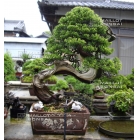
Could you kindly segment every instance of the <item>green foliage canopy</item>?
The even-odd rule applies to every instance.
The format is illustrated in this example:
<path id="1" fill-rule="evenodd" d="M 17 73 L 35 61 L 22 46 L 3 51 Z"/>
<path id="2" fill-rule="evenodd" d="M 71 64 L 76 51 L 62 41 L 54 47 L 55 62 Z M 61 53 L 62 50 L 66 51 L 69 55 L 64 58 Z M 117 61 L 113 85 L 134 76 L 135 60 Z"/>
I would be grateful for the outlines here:
<path id="1" fill-rule="evenodd" d="M 29 75 L 33 75 L 36 74 L 42 70 L 46 69 L 46 67 L 43 63 L 43 59 L 41 58 L 35 58 L 37 59 L 26 61 L 23 65 L 23 74 Z"/>
<path id="2" fill-rule="evenodd" d="M 111 95 L 107 98 L 107 102 L 109 106 L 111 101 L 116 101 L 115 106 L 119 111 L 124 112 L 129 111 L 130 107 L 133 105 L 134 101 L 134 91 L 131 89 L 127 89 L 129 90 L 121 90 L 116 92 L 112 95 Z"/>
<path id="3" fill-rule="evenodd" d="M 6 82 L 11 80 L 15 80 L 16 79 L 15 74 L 14 63 L 10 54 L 11 53 L 5 53 L 4 56 L 4 81 Z"/>
<path id="4" fill-rule="evenodd" d="M 41 58 L 37 58 L 33 60 L 30 60 L 26 61 L 23 65 L 22 71 L 25 76 L 23 78 L 24 82 L 32 82 L 33 76 L 42 70 L 46 69 L 47 65 L 46 67 L 43 63 L 43 59 Z"/>
<path id="5" fill-rule="evenodd" d="M 98 69 L 102 69 L 102 70 L 111 72 L 116 74 L 121 67 L 121 63 L 120 63 L 119 59 L 115 58 L 112 60 L 108 58 L 103 58 L 100 56 L 106 56 L 110 55 L 113 51 L 113 48 L 109 47 L 112 43 L 108 41 L 110 37 L 107 33 L 108 32 L 108 28 L 103 22 L 102 18 L 96 14 L 95 15 L 94 11 L 87 7 L 76 7 L 71 10 L 71 11 L 66 13 L 65 17 L 61 17 L 58 23 L 60 23 L 54 28 L 52 36 L 48 39 L 47 44 L 47 49 L 45 52 L 44 60 L 45 58 L 46 63 L 50 63 L 55 61 L 56 60 L 68 60 L 72 62 L 77 63 L 78 57 L 77 59 L 76 54 L 80 54 L 84 59 L 83 60 L 83 64 L 85 67 Z M 70 58 L 73 54 L 74 58 L 70 60 Z"/>

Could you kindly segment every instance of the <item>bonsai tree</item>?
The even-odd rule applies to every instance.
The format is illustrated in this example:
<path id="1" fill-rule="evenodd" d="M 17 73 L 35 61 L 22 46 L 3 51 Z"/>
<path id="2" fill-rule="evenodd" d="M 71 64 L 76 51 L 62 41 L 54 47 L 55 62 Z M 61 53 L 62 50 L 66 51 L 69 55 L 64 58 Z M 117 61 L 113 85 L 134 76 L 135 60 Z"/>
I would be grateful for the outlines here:
<path id="1" fill-rule="evenodd" d="M 93 91 L 94 91 L 94 97 L 96 98 L 100 98 L 98 99 L 103 98 L 105 97 L 105 95 L 103 91 L 100 87 L 101 86 L 96 86 Z"/>
<path id="2" fill-rule="evenodd" d="M 14 63 L 10 54 L 11 53 L 5 53 L 4 56 L 4 82 L 6 83 L 11 80 L 16 80 L 15 73 L 16 72 L 14 68 Z"/>
<path id="3" fill-rule="evenodd" d="M 46 69 L 46 67 L 43 63 L 43 59 L 41 58 L 35 58 L 37 59 L 26 61 L 23 65 L 23 66 L 22 70 L 24 75 L 23 80 L 25 82 L 32 82 L 34 74 L 36 74 L 42 70 Z"/>
<path id="4" fill-rule="evenodd" d="M 120 90 L 116 92 L 112 95 L 108 96 L 107 101 L 108 105 L 111 105 L 109 104 L 114 102 L 115 103 L 114 105 L 115 107 L 113 112 L 117 114 L 115 115 L 125 115 L 126 112 L 129 111 L 134 102 L 134 91 L 131 89 L 127 89 L 129 90 Z"/>
<path id="5" fill-rule="evenodd" d="M 58 24 L 54 29 L 52 35 L 47 41 L 47 49 L 45 52 L 44 58 L 46 63 L 51 63 L 55 61 L 56 60 L 66 60 L 70 61 L 75 68 L 80 69 L 80 67 L 91 68 L 93 68 L 99 71 L 100 71 L 100 76 L 103 72 L 108 75 L 112 75 L 117 74 L 121 67 L 121 64 L 118 58 L 116 58 L 112 59 L 104 57 L 109 55 L 113 52 L 113 48 L 110 47 L 111 43 L 115 38 L 112 34 L 112 32 L 109 27 L 104 24 L 102 18 L 96 14 L 95 15 L 94 11 L 87 7 L 75 7 L 69 12 L 67 12 L 65 16 L 60 18 Z M 79 62 L 81 61 L 82 63 Z"/>

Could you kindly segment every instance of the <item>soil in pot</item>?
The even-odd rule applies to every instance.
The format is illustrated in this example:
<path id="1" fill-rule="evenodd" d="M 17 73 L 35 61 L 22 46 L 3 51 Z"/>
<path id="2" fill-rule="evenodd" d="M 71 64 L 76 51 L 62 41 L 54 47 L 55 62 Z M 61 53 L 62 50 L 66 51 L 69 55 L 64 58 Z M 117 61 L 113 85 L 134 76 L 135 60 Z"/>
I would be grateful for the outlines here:
<path id="1" fill-rule="evenodd" d="M 104 97 L 105 97 L 103 92 L 98 92 L 94 94 L 94 98 L 97 99 L 104 99 Z"/>

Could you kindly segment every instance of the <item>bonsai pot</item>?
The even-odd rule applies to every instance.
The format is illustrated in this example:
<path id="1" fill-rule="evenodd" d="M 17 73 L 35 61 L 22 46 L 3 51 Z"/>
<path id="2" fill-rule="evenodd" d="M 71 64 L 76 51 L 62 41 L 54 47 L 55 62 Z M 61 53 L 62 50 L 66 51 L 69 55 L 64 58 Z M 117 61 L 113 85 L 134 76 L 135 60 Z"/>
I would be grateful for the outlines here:
<path id="1" fill-rule="evenodd" d="M 99 127 L 99 131 L 107 135 L 115 137 L 124 138 L 131 138 L 129 137 L 133 138 L 134 136 L 134 121 L 132 120 L 127 120 L 123 121 L 125 120 L 120 121 L 116 120 L 109 120 L 111 121 L 106 121 L 100 122 Z"/>
<path id="2" fill-rule="evenodd" d="M 96 95 L 95 93 L 94 98 L 99 99 L 104 99 L 105 96 L 103 95 Z"/>
<path id="3" fill-rule="evenodd" d="M 96 113 L 97 114 L 108 114 L 108 108 L 109 107 L 105 106 L 94 105 L 94 110 Z"/>
<path id="4" fill-rule="evenodd" d="M 30 96 L 36 96 L 34 90 L 33 86 L 29 86 L 28 88 L 29 90 Z"/>
<path id="5" fill-rule="evenodd" d="M 118 115 L 120 116 L 116 115 L 112 115 L 114 114 L 112 112 L 108 112 L 109 116 L 110 116 L 111 120 L 130 120 L 131 116 L 129 113 L 125 113 L 125 115 Z"/>
<path id="6" fill-rule="evenodd" d="M 64 134 L 64 121 L 65 121 L 64 117 L 65 113 L 61 113 L 45 112 L 37 112 L 33 111 L 33 105 L 32 105 L 29 112 L 31 120 L 31 122 L 32 130 L 33 134 Z M 66 113 L 66 131 L 65 129 L 66 134 L 71 135 L 85 135 L 89 118 L 90 117 L 90 113 L 88 109 L 86 107 L 84 111 L 85 112 L 72 112 Z"/>
<path id="7" fill-rule="evenodd" d="M 16 74 L 16 77 L 20 79 L 21 75 L 22 77 L 22 72 L 16 72 L 15 76 Z"/>

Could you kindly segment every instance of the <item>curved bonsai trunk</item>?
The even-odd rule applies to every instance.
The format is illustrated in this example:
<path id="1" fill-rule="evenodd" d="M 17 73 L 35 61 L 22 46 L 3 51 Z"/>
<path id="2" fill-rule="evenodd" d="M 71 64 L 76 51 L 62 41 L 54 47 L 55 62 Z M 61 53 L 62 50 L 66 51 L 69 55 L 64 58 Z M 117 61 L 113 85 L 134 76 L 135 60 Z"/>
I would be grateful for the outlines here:
<path id="1" fill-rule="evenodd" d="M 55 94 L 51 91 L 49 89 L 46 85 L 44 85 L 42 81 L 44 80 L 42 79 L 48 78 L 52 75 L 63 74 L 68 74 L 72 75 L 83 82 L 92 83 L 90 82 L 94 80 L 92 79 L 95 79 L 97 71 L 92 68 L 90 68 L 88 72 L 81 74 L 77 71 L 69 64 L 67 62 L 61 61 L 56 61 L 55 64 L 55 68 L 50 70 L 44 70 L 34 76 L 33 81 L 34 90 L 37 97 L 44 103 L 49 103 L 53 100 L 59 100 L 59 95 L 53 95 Z"/>

